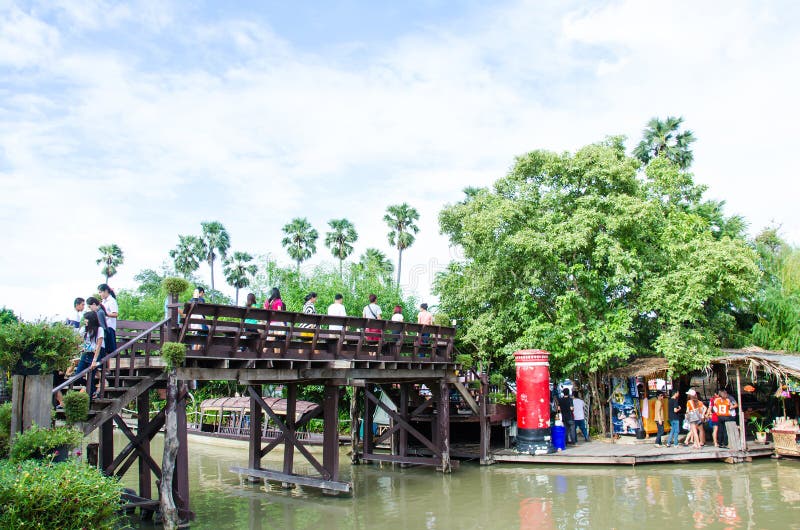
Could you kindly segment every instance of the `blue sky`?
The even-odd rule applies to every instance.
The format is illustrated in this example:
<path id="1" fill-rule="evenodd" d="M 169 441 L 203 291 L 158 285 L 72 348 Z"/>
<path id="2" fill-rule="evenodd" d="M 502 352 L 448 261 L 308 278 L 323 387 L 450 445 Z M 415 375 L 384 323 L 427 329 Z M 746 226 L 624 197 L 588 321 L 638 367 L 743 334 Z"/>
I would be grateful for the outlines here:
<path id="1" fill-rule="evenodd" d="M 132 276 L 145 267 L 158 268 L 181 234 L 198 233 L 201 220 L 221 220 L 231 233 L 233 249 L 272 255 L 289 264 L 280 243 L 281 227 L 293 217 L 306 216 L 322 234 L 329 218 L 348 217 L 361 234 L 355 251 L 377 246 L 394 259 L 381 218 L 387 205 L 407 201 L 421 211 L 419 241 L 404 255 L 404 286 L 427 298 L 431 276 L 457 254 L 438 233 L 437 214 L 443 205 L 460 199 L 463 187 L 489 184 L 507 171 L 515 156 L 533 149 L 572 150 L 612 134 L 627 134 L 631 148 L 652 116 L 682 115 L 696 135 L 694 173 L 698 182 L 709 185 L 709 197 L 727 201 L 727 212 L 744 215 L 753 234 L 770 223 L 781 224 L 783 236 L 800 243 L 794 127 L 800 117 L 797 59 L 800 55 L 799 8 L 795 2 L 534 2 L 509 0 L 500 2 L 185 2 L 153 1 L 19 2 L 0 0 L 0 221 L 0 302 L 30 317 L 65 314 L 73 297 L 90 294 L 100 278 L 95 261 L 98 245 L 116 242 L 126 251 L 126 263 L 111 283 L 118 287 L 133 286 Z M 332 259 L 321 243 L 314 263 Z"/>

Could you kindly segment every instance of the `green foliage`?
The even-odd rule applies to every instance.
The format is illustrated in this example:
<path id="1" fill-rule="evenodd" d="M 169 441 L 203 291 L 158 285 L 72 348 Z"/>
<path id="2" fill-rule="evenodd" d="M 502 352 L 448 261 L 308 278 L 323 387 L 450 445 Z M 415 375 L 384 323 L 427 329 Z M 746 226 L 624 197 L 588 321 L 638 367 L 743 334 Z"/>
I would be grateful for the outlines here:
<path id="1" fill-rule="evenodd" d="M 662 156 L 650 162 L 644 174 L 639 173 L 640 161 L 626 156 L 622 138 L 610 138 L 571 154 L 534 151 L 518 158 L 510 173 L 489 188 L 468 190 L 463 201 L 446 207 L 439 215 L 441 231 L 464 250 L 465 260 L 453 263 L 435 279 L 434 291 L 440 296 L 440 310 L 459 319 L 458 338 L 460 351 L 472 351 L 481 360 L 510 375 L 513 370 L 513 351 L 534 347 L 550 350 L 552 370 L 557 374 L 591 373 L 614 366 L 636 355 L 664 355 L 676 374 L 702 366 L 723 345 L 729 344 L 737 333 L 733 307 L 752 294 L 759 275 L 754 254 L 744 241 L 742 220 L 723 216 L 721 203 L 701 200 L 705 188 L 694 184 L 693 177 Z"/>
<path id="2" fill-rule="evenodd" d="M 87 421 L 90 404 L 90 397 L 84 392 L 70 391 L 64 395 L 64 410 L 67 423 L 72 425 L 76 423 L 86 421 Z"/>
<path id="3" fill-rule="evenodd" d="M 494 373 L 490 375 L 489 380 L 490 385 L 501 389 L 505 389 L 505 378 L 502 374 L 498 373 Z"/>
<path id="4" fill-rule="evenodd" d="M 119 522 L 117 513 L 120 503 L 122 488 L 116 479 L 104 476 L 101 472 L 77 461 L 70 461 L 57 464 L 35 461 L 27 461 L 19 463 L 0 462 L 0 528 L 9 528 L 77 530 L 86 528 L 99 529 L 116 529 Z"/>
<path id="5" fill-rule="evenodd" d="M 33 424 L 31 428 L 17 435 L 13 442 L 10 453 L 11 460 L 17 462 L 24 460 L 45 458 L 51 455 L 58 448 L 66 447 L 70 449 L 79 446 L 83 437 L 82 432 L 70 427 L 57 427 L 49 430 Z"/>
<path id="6" fill-rule="evenodd" d="M 455 356 L 455 362 L 460 365 L 465 369 L 471 369 L 474 365 L 474 359 L 472 355 L 466 354 L 459 354 Z"/>
<path id="7" fill-rule="evenodd" d="M 8 456 L 11 427 L 12 405 L 10 401 L 1 405 L 0 406 L 0 459 L 6 458 Z"/>
<path id="8" fill-rule="evenodd" d="M 96 261 L 97 265 L 102 265 L 101 272 L 105 277 L 105 283 L 108 283 L 108 279 L 117 273 L 117 268 L 123 264 L 124 260 L 124 256 L 120 247 L 116 244 L 102 245 L 98 249 L 101 255 Z"/>
<path id="9" fill-rule="evenodd" d="M 61 323 L 53 323 L 45 321 L 27 322 L 19 321 L 0 326 L 0 366 L 8 370 L 13 370 L 23 353 L 28 353 L 33 357 L 29 360 L 23 360 L 23 365 L 27 368 L 38 368 L 42 374 L 59 370 L 66 370 L 71 360 L 80 350 L 81 339 L 72 328 Z"/>
<path id="10" fill-rule="evenodd" d="M 752 303 L 752 310 L 755 320 L 752 330 L 752 339 L 755 344 L 766 349 L 796 352 L 800 351 L 800 279 L 800 249 L 791 246 L 778 237 L 777 229 L 772 228 L 764 231 L 756 237 L 755 246 L 759 256 L 759 264 L 764 273 L 757 294 Z"/>
<path id="11" fill-rule="evenodd" d="M 176 271 L 188 278 L 199 268 L 200 264 L 205 258 L 203 241 L 198 236 L 190 235 L 179 235 L 179 242 L 175 249 L 170 250 L 169 254 L 172 259 Z"/>
<path id="12" fill-rule="evenodd" d="M 4 305 L 0 310 L 0 325 L 4 325 L 10 323 L 19 321 L 19 319 L 12 310 L 7 308 Z"/>
<path id="13" fill-rule="evenodd" d="M 249 254 L 245 252 L 239 252 L 237 251 L 229 258 L 223 260 L 225 278 L 228 284 L 235 288 L 236 291 L 235 302 L 238 306 L 239 290 L 250 285 L 251 277 L 255 275 L 257 271 L 257 266 L 252 263 L 253 257 Z"/>
<path id="14" fill-rule="evenodd" d="M 755 415 L 753 415 L 748 420 L 751 426 L 754 428 L 755 432 L 769 432 L 772 425 L 772 423 L 765 419 Z"/>
<path id="15" fill-rule="evenodd" d="M 216 220 L 211 222 L 201 222 L 201 235 L 199 239 L 201 244 L 201 254 L 204 260 L 208 263 L 211 273 L 211 289 L 215 289 L 214 276 L 214 264 L 217 257 L 225 258 L 230 247 L 230 237 L 227 231 L 221 223 Z"/>
<path id="16" fill-rule="evenodd" d="M 283 232 L 285 236 L 282 240 L 282 244 L 286 249 L 288 254 L 296 263 L 296 270 L 299 272 L 300 263 L 309 259 L 316 251 L 316 241 L 318 238 L 318 232 L 312 226 L 306 218 L 295 218 L 283 227 Z"/>
<path id="17" fill-rule="evenodd" d="M 165 371 L 169 371 L 180 366 L 184 363 L 186 356 L 186 345 L 181 343 L 169 342 L 165 342 L 162 346 L 160 353 L 166 364 Z"/>
<path id="18" fill-rule="evenodd" d="M 687 169 L 693 160 L 693 154 L 689 147 L 696 139 L 691 131 L 678 132 L 684 118 L 669 117 L 663 121 L 653 117 L 649 122 L 643 132 L 643 138 L 633 152 L 634 156 L 644 164 L 648 164 L 652 159 L 662 156 L 675 164 L 682 169 Z"/>
<path id="19" fill-rule="evenodd" d="M 168 294 L 178 296 L 185 293 L 190 290 L 191 286 L 189 282 L 185 278 L 171 277 L 167 277 L 162 280 L 161 284 L 164 291 Z"/>
<path id="20" fill-rule="evenodd" d="M 346 219 L 333 219 L 328 222 L 331 231 L 326 232 L 325 240 L 325 244 L 330 250 L 334 257 L 339 260 L 340 268 L 340 275 L 342 274 L 343 264 L 344 261 L 353 251 L 352 243 L 358 240 L 358 235 L 352 223 Z"/>
<path id="21" fill-rule="evenodd" d="M 514 395 L 506 395 L 502 392 L 490 392 L 487 397 L 493 403 L 507 405 L 515 403 L 516 399 Z"/>

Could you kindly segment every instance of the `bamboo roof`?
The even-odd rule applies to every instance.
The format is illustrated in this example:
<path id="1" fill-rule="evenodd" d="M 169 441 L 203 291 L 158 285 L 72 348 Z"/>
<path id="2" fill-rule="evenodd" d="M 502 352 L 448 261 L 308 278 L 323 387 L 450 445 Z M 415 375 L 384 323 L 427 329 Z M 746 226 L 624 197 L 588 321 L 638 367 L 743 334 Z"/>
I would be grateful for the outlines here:
<path id="1" fill-rule="evenodd" d="M 752 346 L 744 349 L 722 349 L 723 355 L 712 360 L 712 364 L 723 364 L 729 366 L 745 366 L 748 372 L 754 375 L 758 368 L 769 374 L 784 380 L 790 377 L 794 379 L 800 380 L 800 354 L 765 350 Z"/>
<path id="2" fill-rule="evenodd" d="M 665 376 L 669 368 L 666 358 L 660 357 L 642 357 L 634 360 L 628 364 L 617 368 L 611 371 L 610 375 L 614 377 L 630 377 L 639 376 L 647 378 L 661 377 Z"/>

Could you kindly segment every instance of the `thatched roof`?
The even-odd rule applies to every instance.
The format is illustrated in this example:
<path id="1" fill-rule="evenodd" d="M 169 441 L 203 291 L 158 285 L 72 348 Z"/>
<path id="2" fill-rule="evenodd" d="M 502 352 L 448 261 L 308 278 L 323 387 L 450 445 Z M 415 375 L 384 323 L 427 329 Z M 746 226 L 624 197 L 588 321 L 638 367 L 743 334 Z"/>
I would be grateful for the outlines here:
<path id="1" fill-rule="evenodd" d="M 665 377 L 669 367 L 667 360 L 662 357 L 642 357 L 635 360 L 624 366 L 619 367 L 611 371 L 610 375 L 614 377 L 627 377 L 640 376 L 649 378 L 660 377 Z"/>
<path id="2" fill-rule="evenodd" d="M 723 364 L 727 366 L 734 366 L 745 367 L 749 373 L 754 375 L 757 369 L 761 369 L 767 373 L 783 380 L 789 377 L 800 380 L 800 354 L 764 350 L 756 346 L 743 349 L 722 349 L 723 355 L 712 360 L 712 364 Z"/>
<path id="3" fill-rule="evenodd" d="M 225 397 L 206 399 L 201 402 L 200 407 L 202 411 L 218 410 L 240 412 L 250 412 L 250 398 L 246 396 L 244 397 Z M 265 402 L 277 415 L 285 415 L 287 411 L 287 400 L 282 398 L 263 397 Z M 315 403 L 306 401 L 296 400 L 296 414 L 298 417 L 307 412 L 320 406 Z"/>

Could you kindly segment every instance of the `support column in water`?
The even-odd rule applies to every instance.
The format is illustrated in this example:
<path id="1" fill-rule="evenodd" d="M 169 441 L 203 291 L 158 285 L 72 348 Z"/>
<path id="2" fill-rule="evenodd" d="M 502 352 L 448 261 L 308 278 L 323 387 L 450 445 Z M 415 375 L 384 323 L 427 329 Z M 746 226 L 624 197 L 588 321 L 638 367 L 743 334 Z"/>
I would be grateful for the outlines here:
<path id="1" fill-rule="evenodd" d="M 545 454 L 555 452 L 551 442 L 550 419 L 550 388 L 549 365 L 549 352 L 542 350 L 522 350 L 515 352 L 517 396 L 516 406 L 517 410 L 517 451 L 530 454 Z"/>

